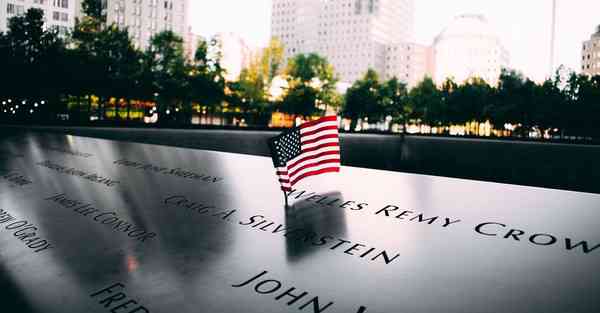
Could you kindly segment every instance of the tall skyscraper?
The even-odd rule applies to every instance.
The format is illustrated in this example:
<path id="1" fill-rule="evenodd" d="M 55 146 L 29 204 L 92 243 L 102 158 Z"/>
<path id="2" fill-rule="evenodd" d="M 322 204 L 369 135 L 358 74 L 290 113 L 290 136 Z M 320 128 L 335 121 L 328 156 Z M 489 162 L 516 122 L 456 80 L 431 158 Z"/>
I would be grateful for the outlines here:
<path id="1" fill-rule="evenodd" d="M 60 33 L 64 34 L 71 30 L 74 26 L 77 9 L 79 6 L 79 0 L 0 0 L 0 32 L 4 32 L 8 30 L 8 19 L 17 15 L 24 14 L 29 8 L 38 8 L 43 10 L 46 22 L 45 27 L 49 28 L 52 27 L 56 28 Z"/>
<path id="2" fill-rule="evenodd" d="M 413 34 L 414 4 L 412 0 L 273 0 L 271 34 L 282 42 L 285 48 L 285 58 L 288 59 L 298 54 L 315 52 L 327 58 L 334 67 L 339 77 L 342 82 L 351 83 L 363 76 L 369 68 L 376 70 L 382 77 L 386 75 L 386 58 L 388 51 L 388 47 L 412 41 Z"/>
<path id="3" fill-rule="evenodd" d="M 456 17 L 451 24 L 442 31 L 434 40 L 435 68 L 435 80 L 439 85 L 448 78 L 453 78 L 457 83 L 461 83 L 470 78 L 475 77 L 481 78 L 491 85 L 497 85 L 501 69 L 507 67 L 509 63 L 509 54 L 501 43 L 499 38 L 483 15 L 465 14 Z"/>
<path id="4" fill-rule="evenodd" d="M 188 19 L 187 12 L 189 8 L 189 0 L 107 0 L 107 23 L 114 23 L 121 27 L 127 27 L 134 44 L 141 49 L 146 49 L 149 45 L 152 36 L 164 30 L 171 30 L 183 38 L 188 38 Z"/>
<path id="5" fill-rule="evenodd" d="M 591 36 L 590 40 L 584 42 L 582 48 L 582 72 L 591 76 L 600 75 L 600 25 L 598 25 L 596 32 Z"/>

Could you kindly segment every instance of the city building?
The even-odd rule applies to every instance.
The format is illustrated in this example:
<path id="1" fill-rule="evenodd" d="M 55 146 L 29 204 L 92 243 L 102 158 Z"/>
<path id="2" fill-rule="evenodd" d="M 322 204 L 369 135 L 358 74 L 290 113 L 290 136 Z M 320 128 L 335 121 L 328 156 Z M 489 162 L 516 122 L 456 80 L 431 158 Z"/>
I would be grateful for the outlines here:
<path id="1" fill-rule="evenodd" d="M 243 68 L 249 66 L 254 51 L 242 37 L 234 33 L 228 32 L 226 33 L 220 33 L 214 36 L 214 40 L 217 40 L 219 50 L 221 54 L 220 63 L 226 72 L 225 79 L 229 81 L 237 80 Z"/>
<path id="2" fill-rule="evenodd" d="M 52 27 L 57 29 L 61 34 L 65 34 L 71 30 L 74 27 L 77 8 L 79 8 L 79 0 L 0 0 L 0 32 L 4 32 L 8 30 L 8 22 L 11 17 L 23 14 L 30 8 L 38 8 L 43 10 L 46 23 L 45 22 L 45 27 L 50 28 Z"/>
<path id="3" fill-rule="evenodd" d="M 407 83 L 409 88 L 416 86 L 420 82 L 427 76 L 432 78 L 434 69 L 433 48 L 430 46 L 414 43 L 407 42 L 387 46 L 385 67 L 386 66 L 383 78 L 387 80 L 395 77 Z"/>
<path id="4" fill-rule="evenodd" d="M 271 35 L 279 39 L 284 44 L 286 60 L 300 53 L 316 53 L 327 58 L 334 67 L 341 83 L 351 83 L 363 77 L 367 70 L 371 68 L 378 72 L 381 77 L 386 76 L 386 58 L 389 52 L 398 52 L 394 50 L 388 51 L 388 47 L 412 41 L 414 18 L 414 0 L 342 0 L 334 1 L 312 0 L 272 0 L 272 16 Z M 398 66 L 403 68 L 402 74 L 408 64 L 410 73 L 411 61 Z M 400 78 L 407 80 L 406 75 Z M 402 62 L 408 61 L 405 57 Z"/>
<path id="5" fill-rule="evenodd" d="M 584 42 L 582 48 L 582 72 L 591 76 L 600 75 L 600 24 L 595 33 L 591 36 L 590 40 Z"/>
<path id="6" fill-rule="evenodd" d="M 188 18 L 187 14 L 189 7 L 189 0 L 107 0 L 107 23 L 114 23 L 121 27 L 127 27 L 133 42 L 138 48 L 145 49 L 149 46 L 151 37 L 164 30 L 171 30 L 185 40 L 188 36 Z"/>
<path id="7" fill-rule="evenodd" d="M 435 67 L 434 78 L 439 85 L 448 78 L 453 78 L 457 83 L 461 83 L 470 78 L 476 77 L 481 78 L 491 85 L 497 85 L 501 69 L 509 66 L 509 55 L 507 51 L 502 45 L 498 36 L 483 15 L 470 14 L 458 15 L 435 39 L 434 44 Z"/>
<path id="8" fill-rule="evenodd" d="M 185 55 L 188 60 L 193 60 L 195 56 L 196 50 L 197 50 L 199 41 L 203 38 L 199 35 L 193 32 L 191 26 L 188 26 L 188 29 L 185 37 L 184 38 L 184 51 Z"/>

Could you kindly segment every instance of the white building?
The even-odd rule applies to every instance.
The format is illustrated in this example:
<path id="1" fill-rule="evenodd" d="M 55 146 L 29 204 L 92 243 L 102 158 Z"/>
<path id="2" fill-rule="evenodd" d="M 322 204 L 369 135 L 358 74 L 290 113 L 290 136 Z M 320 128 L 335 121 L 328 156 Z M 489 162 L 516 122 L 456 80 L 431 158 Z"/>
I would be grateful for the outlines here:
<path id="1" fill-rule="evenodd" d="M 189 8 L 189 0 L 107 0 L 107 24 L 115 23 L 120 27 L 127 27 L 133 42 L 138 47 L 145 50 L 149 45 L 152 36 L 164 30 L 171 30 L 184 39 L 188 38 L 188 19 L 187 12 Z"/>
<path id="2" fill-rule="evenodd" d="M 228 32 L 226 33 L 220 33 L 216 35 L 214 39 L 218 41 L 218 43 L 221 55 L 220 64 L 226 71 L 225 79 L 230 81 L 237 80 L 243 68 L 249 66 L 253 54 L 253 50 L 243 38 L 235 33 Z"/>
<path id="3" fill-rule="evenodd" d="M 434 43 L 435 69 L 434 78 L 439 85 L 448 78 L 453 78 L 457 83 L 461 83 L 470 78 L 475 77 L 481 78 L 491 85 L 497 85 L 501 69 L 509 66 L 509 54 L 502 45 L 499 38 L 483 15 L 465 14 L 456 17 L 451 24 L 447 27 L 436 37 Z"/>
<path id="4" fill-rule="evenodd" d="M 596 32 L 591 36 L 590 40 L 584 42 L 582 46 L 582 72 L 591 76 L 596 75 L 600 75 L 600 25 L 599 25 Z"/>
<path id="5" fill-rule="evenodd" d="M 351 83 L 363 76 L 369 68 L 375 69 L 383 78 L 386 72 L 386 55 L 388 46 L 411 41 L 413 32 L 414 6 L 413 0 L 273 0 L 271 34 L 282 42 L 285 48 L 285 54 L 286 60 L 298 54 L 315 52 L 327 58 L 334 67 L 339 77 L 341 82 Z"/>
<path id="6" fill-rule="evenodd" d="M 60 33 L 64 34 L 71 30 L 75 24 L 75 17 L 80 0 L 0 0 L 0 32 L 6 32 L 8 29 L 8 19 L 17 15 L 24 14 L 29 8 L 38 8 L 43 10 L 47 28 L 54 27 L 58 29 Z"/>
<path id="7" fill-rule="evenodd" d="M 427 76 L 432 77 L 434 69 L 433 51 L 433 47 L 414 43 L 405 42 L 388 46 L 386 52 L 386 63 L 385 75 L 382 77 L 387 80 L 395 77 L 407 83 L 409 88 L 416 86 L 420 82 Z"/>

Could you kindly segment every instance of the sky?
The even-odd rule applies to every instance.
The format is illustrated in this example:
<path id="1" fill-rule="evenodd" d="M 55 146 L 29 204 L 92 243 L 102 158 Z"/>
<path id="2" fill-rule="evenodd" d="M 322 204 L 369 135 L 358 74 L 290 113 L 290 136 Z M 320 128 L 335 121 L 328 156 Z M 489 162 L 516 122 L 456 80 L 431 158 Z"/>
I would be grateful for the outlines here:
<path id="1" fill-rule="evenodd" d="M 415 41 L 424 44 L 431 44 L 436 36 L 459 14 L 470 13 L 484 14 L 510 54 L 510 67 L 521 71 L 527 76 L 537 81 L 541 81 L 547 76 L 549 71 L 552 0 L 415 0 Z M 270 35 L 271 0 L 228 0 L 206 1 L 192 0 L 190 15 L 193 31 L 205 37 L 209 37 L 219 32 L 233 32 L 239 34 L 254 46 L 263 46 L 268 42 Z M 588 39 L 600 22 L 600 0 L 557 0 L 557 20 L 555 66 L 562 64 L 574 70 L 580 70 L 581 47 L 582 42 Z"/>

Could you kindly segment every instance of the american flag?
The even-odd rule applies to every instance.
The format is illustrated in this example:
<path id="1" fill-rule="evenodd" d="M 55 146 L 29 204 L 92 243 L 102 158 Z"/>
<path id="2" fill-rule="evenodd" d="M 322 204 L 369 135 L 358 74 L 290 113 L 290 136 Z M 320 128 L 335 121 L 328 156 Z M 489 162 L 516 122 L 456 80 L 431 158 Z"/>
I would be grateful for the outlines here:
<path id="1" fill-rule="evenodd" d="M 314 121 L 310 121 L 292 129 L 285 131 L 278 136 L 274 137 L 269 140 L 269 145 L 274 165 L 276 169 L 276 173 L 283 191 L 291 191 L 291 187 L 304 178 L 315 175 L 332 172 L 339 172 L 340 166 L 340 153 L 337 116 L 327 116 Z"/>

